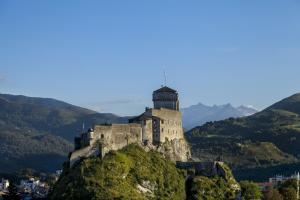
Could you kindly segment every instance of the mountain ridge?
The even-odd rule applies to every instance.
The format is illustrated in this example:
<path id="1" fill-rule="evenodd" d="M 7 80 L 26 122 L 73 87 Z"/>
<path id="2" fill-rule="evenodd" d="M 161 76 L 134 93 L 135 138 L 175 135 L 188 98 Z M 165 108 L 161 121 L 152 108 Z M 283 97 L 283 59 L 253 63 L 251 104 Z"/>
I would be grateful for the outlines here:
<path id="1" fill-rule="evenodd" d="M 222 105 L 217 105 L 209 106 L 205 105 L 202 103 L 198 103 L 198 104 L 190 106 L 191 107 L 183 108 L 181 109 L 183 118 L 183 124 L 185 129 L 188 130 L 197 126 L 205 124 L 206 122 L 213 121 L 217 121 L 225 119 L 232 117 L 239 117 L 248 116 L 258 112 L 256 109 L 252 108 L 242 105 L 238 107 L 234 107 L 229 103 Z"/>
<path id="2" fill-rule="evenodd" d="M 214 122 L 210 122 L 194 128 L 186 133 L 187 140 L 191 143 L 192 149 L 192 155 L 196 156 L 206 155 L 207 158 L 212 157 L 222 157 L 233 166 L 246 167 L 271 166 L 281 164 L 298 162 L 300 157 L 300 118 L 298 113 L 300 113 L 300 92 L 277 102 L 260 112 L 247 117 L 237 118 L 232 118 Z M 247 153 L 247 147 L 252 146 L 251 151 Z M 210 150 L 204 149 L 210 147 Z M 244 165 L 241 160 L 245 161 Z M 254 153 L 253 148 L 256 149 Z M 240 159 L 235 159 L 240 157 Z"/>
<path id="3" fill-rule="evenodd" d="M 88 127 L 96 124 L 117 122 L 122 123 L 126 122 L 128 118 L 123 118 L 113 114 L 107 113 L 100 113 L 51 98 L 29 97 L 22 95 L 18 95 L 0 94 L 0 155 L 3 159 L 0 160 L 0 172 L 8 172 L 17 171 L 26 168 L 33 168 L 33 169 L 46 172 L 61 168 L 61 165 L 67 157 L 69 152 L 73 149 L 73 140 L 76 135 L 79 134 L 83 123 Z M 49 163 L 46 168 L 44 163 Z"/>

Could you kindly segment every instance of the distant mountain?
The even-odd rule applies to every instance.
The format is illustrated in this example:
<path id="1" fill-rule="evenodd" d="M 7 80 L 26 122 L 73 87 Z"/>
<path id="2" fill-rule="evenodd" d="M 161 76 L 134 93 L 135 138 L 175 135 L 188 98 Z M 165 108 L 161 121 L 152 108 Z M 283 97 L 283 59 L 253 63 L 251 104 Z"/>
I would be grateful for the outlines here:
<path id="1" fill-rule="evenodd" d="M 186 137 L 192 148 L 192 155 L 201 160 L 207 160 L 217 158 L 221 158 L 225 161 L 233 166 L 244 167 L 273 166 L 279 164 L 292 163 L 298 161 L 300 157 L 300 93 L 282 100 L 269 107 L 262 111 L 247 117 L 237 118 L 232 118 L 220 121 L 206 123 L 202 126 L 198 126 L 186 133 Z"/>
<path id="2" fill-rule="evenodd" d="M 191 107 L 181 109 L 183 117 L 183 125 L 186 130 L 205 124 L 206 122 L 213 121 L 217 121 L 227 119 L 231 117 L 242 117 L 251 115 L 259 111 L 257 111 L 257 110 L 252 107 L 242 106 L 236 108 L 231 105 L 232 104 L 208 106 L 201 103 L 198 103 L 200 104 L 189 106 Z"/>
<path id="3" fill-rule="evenodd" d="M 127 118 L 122 118 L 116 115 L 107 113 L 100 113 L 66 103 L 58 100 L 45 98 L 36 98 L 16 95 L 0 94 L 0 172 L 6 172 L 19 170 L 23 168 L 31 168 L 42 171 L 52 171 L 61 167 L 61 163 L 66 159 L 69 152 L 73 147 L 73 138 L 81 131 L 83 123 L 87 128 L 95 124 L 110 123 L 115 122 L 120 123 L 127 122 Z"/>
<path id="4" fill-rule="evenodd" d="M 260 111 L 257 110 L 257 109 L 252 106 L 246 106 L 242 105 L 238 107 L 237 106 L 237 110 L 241 113 L 242 116 L 241 117 L 245 116 L 249 116 L 254 114 Z"/>

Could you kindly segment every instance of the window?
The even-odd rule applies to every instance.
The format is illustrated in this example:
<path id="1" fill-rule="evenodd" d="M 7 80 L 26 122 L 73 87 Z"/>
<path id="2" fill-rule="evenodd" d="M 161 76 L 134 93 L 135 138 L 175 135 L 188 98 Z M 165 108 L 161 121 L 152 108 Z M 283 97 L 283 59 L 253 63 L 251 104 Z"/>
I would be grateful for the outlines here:
<path id="1" fill-rule="evenodd" d="M 163 131 L 161 132 L 164 132 L 164 128 L 160 129 Z"/>
<path id="2" fill-rule="evenodd" d="M 101 139 L 104 139 L 104 134 L 101 134 Z"/>
<path id="3" fill-rule="evenodd" d="M 161 123 L 164 124 L 164 120 L 161 120 Z"/>

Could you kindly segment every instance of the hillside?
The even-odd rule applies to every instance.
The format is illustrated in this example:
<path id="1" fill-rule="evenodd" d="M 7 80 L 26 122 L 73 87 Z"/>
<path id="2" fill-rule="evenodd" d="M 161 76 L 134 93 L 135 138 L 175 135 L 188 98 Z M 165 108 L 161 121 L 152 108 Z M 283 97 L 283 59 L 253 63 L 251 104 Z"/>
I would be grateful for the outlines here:
<path id="1" fill-rule="evenodd" d="M 260 112 L 248 117 L 238 118 L 232 118 L 221 121 L 207 123 L 203 126 L 197 127 L 186 133 L 187 139 L 191 144 L 193 156 L 205 160 L 211 157 L 220 157 L 232 165 L 232 166 L 245 167 L 270 166 L 279 164 L 294 163 L 300 156 L 300 120 L 299 116 L 300 112 L 300 94 L 296 94 L 279 102 Z"/>
<path id="2" fill-rule="evenodd" d="M 176 199 L 180 200 L 185 199 L 196 200 L 200 199 L 204 195 L 210 199 L 236 199 L 235 187 L 239 187 L 232 175 L 229 169 L 225 166 L 218 166 L 218 169 L 224 169 L 225 173 L 223 176 L 206 177 L 200 176 L 190 177 L 186 185 L 187 171 L 176 169 L 175 164 L 166 159 L 159 153 L 155 151 L 146 152 L 140 147 L 136 145 L 129 145 L 121 150 L 111 152 L 105 156 L 102 160 L 98 157 L 94 157 L 83 160 L 82 162 L 70 169 L 66 167 L 62 175 L 54 187 L 49 199 L 58 200 L 72 200 L 82 199 L 91 200 L 130 199 L 158 199 L 163 200 Z"/>
<path id="3" fill-rule="evenodd" d="M 54 192 L 50 195 L 50 199 L 57 200 L 61 199 L 65 200 L 88 199 L 171 199 L 176 199 L 180 200 L 185 199 L 185 191 L 184 189 L 185 181 L 183 173 L 176 169 L 175 165 L 171 162 L 166 160 L 158 153 L 154 151 L 146 152 L 138 146 L 130 145 L 119 151 L 110 153 L 102 160 L 96 157 L 87 159 L 82 162 L 78 165 L 71 169 L 65 169 L 60 179 L 54 188 Z"/>
<path id="4" fill-rule="evenodd" d="M 208 106 L 201 103 L 189 107 L 181 109 L 183 120 L 183 125 L 186 130 L 188 130 L 197 126 L 200 126 L 210 121 L 215 121 L 227 119 L 231 117 L 242 117 L 251 115 L 257 112 L 259 112 L 258 111 L 251 107 L 242 106 L 236 107 L 234 107 L 230 104 L 220 105 Z"/>
<path id="5" fill-rule="evenodd" d="M 78 134 L 84 122 L 86 127 L 88 127 L 96 123 L 122 122 L 127 120 L 112 114 L 105 114 L 97 113 L 93 111 L 68 104 L 54 99 L 40 98 L 2 94 L 0 94 L 0 172 L 11 172 L 25 168 L 31 168 L 42 171 L 52 171 L 61 167 L 61 163 L 65 160 L 69 152 L 73 147 L 73 138 Z"/>
<path id="6" fill-rule="evenodd" d="M 100 113 L 76 106 L 60 101 L 53 99 L 10 95 L 4 94 L 0 94 L 0 130 L 25 130 L 28 132 L 38 132 L 47 133 L 59 136 L 71 141 L 72 141 L 81 128 L 83 123 L 88 127 L 95 123 L 102 124 L 100 123 L 123 122 L 124 120 L 118 116 L 108 113 Z"/>

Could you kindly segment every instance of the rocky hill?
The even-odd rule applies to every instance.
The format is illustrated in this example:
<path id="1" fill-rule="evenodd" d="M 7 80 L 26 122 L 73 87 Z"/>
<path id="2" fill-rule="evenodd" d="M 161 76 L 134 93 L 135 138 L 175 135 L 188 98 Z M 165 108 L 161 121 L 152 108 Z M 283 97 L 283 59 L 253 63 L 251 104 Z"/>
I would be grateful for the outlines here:
<path id="1" fill-rule="evenodd" d="M 188 175 L 187 171 L 177 169 L 174 163 L 164 158 L 161 154 L 156 151 L 151 151 L 147 152 L 137 145 L 132 144 L 118 151 L 113 151 L 106 155 L 102 160 L 97 157 L 92 157 L 84 160 L 80 163 L 71 168 L 66 167 L 62 175 L 50 195 L 49 199 L 62 200 L 92 199 L 96 200 L 125 199 L 163 199 L 167 200 L 172 199 L 176 200 L 189 199 L 193 200 L 201 199 L 201 194 L 211 198 L 216 197 L 220 199 L 236 199 L 236 186 L 239 187 L 231 174 L 230 170 L 225 166 L 218 166 L 218 169 L 224 172 L 223 175 L 211 177 L 207 177 L 199 175 Z M 186 177 L 189 177 L 187 182 Z"/>
<path id="2" fill-rule="evenodd" d="M 204 160 L 218 158 L 222 159 L 235 167 L 247 167 L 270 166 L 281 164 L 292 163 L 297 162 L 300 155 L 300 116 L 300 94 L 296 94 L 279 102 L 260 112 L 248 117 L 238 118 L 232 118 L 221 121 L 206 123 L 205 125 L 197 127 L 186 133 L 187 140 L 190 142 L 192 149 L 192 155 L 197 158 Z"/>
<path id="3" fill-rule="evenodd" d="M 87 128 L 94 124 L 108 123 L 113 122 L 123 122 L 127 120 L 112 114 L 103 114 L 62 102 L 54 99 L 40 98 L 35 98 L 23 96 L 0 94 L 0 172 L 13 172 L 20 169 L 27 168 L 32 168 L 41 171 L 52 171 L 61 167 L 61 163 L 66 159 L 69 152 L 73 147 L 73 139 L 79 132 L 84 122 Z"/>
<path id="4" fill-rule="evenodd" d="M 200 126 L 206 123 L 206 122 L 222 120 L 227 119 L 231 117 L 242 117 L 251 115 L 259 111 L 251 107 L 244 106 L 234 107 L 230 104 L 220 105 L 208 106 L 201 103 L 189 107 L 181 109 L 183 118 L 183 125 L 186 130 L 188 130 L 197 126 Z"/>

